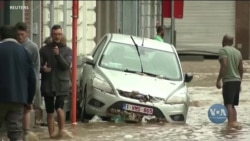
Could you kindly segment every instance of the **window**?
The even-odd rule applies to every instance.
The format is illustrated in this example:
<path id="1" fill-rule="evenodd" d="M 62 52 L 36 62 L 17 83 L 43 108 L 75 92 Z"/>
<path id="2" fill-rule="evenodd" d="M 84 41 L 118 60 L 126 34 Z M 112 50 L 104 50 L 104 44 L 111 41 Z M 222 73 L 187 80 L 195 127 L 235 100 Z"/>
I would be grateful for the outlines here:
<path id="1" fill-rule="evenodd" d="M 111 42 L 107 45 L 107 46 L 102 56 L 103 56 L 101 60 L 100 61 L 100 66 L 105 68 L 119 71 L 123 71 L 128 70 L 131 72 L 141 72 L 143 67 L 143 72 L 146 73 L 155 74 L 153 75 L 164 77 L 173 80 L 180 80 L 182 77 L 177 57 L 174 52 L 169 52 L 143 47 L 139 47 L 139 50 L 141 58 L 141 62 L 137 51 L 135 46 L 121 43 Z"/>
<path id="2" fill-rule="evenodd" d="M 98 45 L 94 51 L 93 54 L 93 55 L 94 62 L 95 64 L 98 59 L 106 43 L 107 39 L 107 37 L 105 37 L 100 43 L 99 45 L 98 43 Z"/>

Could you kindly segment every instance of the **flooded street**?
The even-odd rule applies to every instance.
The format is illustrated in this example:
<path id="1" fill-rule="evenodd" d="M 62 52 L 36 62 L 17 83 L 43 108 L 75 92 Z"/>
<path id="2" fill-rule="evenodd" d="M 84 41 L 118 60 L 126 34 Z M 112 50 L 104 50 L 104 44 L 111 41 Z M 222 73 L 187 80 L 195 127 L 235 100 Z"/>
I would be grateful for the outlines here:
<path id="1" fill-rule="evenodd" d="M 78 141 L 162 141 L 173 140 L 184 141 L 188 140 L 195 141 L 202 141 L 206 140 L 217 141 L 221 141 L 225 140 L 230 141 L 250 141 L 250 120 L 248 116 L 250 115 L 250 98 L 249 94 L 250 90 L 250 61 L 244 62 L 245 72 L 242 84 L 242 90 L 240 98 L 240 106 L 237 107 L 238 113 L 238 120 L 243 126 L 242 130 L 226 130 L 226 123 L 220 124 L 213 124 L 208 118 L 208 110 L 211 105 L 216 104 L 222 104 L 221 90 L 216 89 L 215 83 L 219 68 L 219 64 L 217 60 L 205 60 L 207 61 L 191 62 L 182 62 L 184 72 L 192 72 L 194 75 L 192 82 L 188 83 L 191 101 L 186 125 L 160 124 L 141 124 L 110 123 L 105 122 L 101 123 L 84 123 L 78 122 L 77 128 L 72 129 L 70 124 L 67 124 L 68 128 L 74 135 L 74 139 L 65 139 L 63 140 Z M 39 131 L 37 133 L 43 141 L 49 141 L 47 128 L 43 127 L 43 132 Z"/>
<path id="2" fill-rule="evenodd" d="M 224 140 L 241 141 L 246 141 L 250 140 L 250 136 L 249 132 L 250 128 L 250 120 L 248 116 L 250 115 L 250 98 L 249 94 L 250 90 L 250 61 L 244 62 L 245 72 L 242 84 L 242 91 L 240 99 L 240 106 L 237 107 L 238 113 L 238 120 L 243 126 L 242 130 L 236 130 L 230 131 L 226 130 L 226 124 L 213 124 L 208 118 L 208 110 L 211 105 L 216 104 L 221 104 L 222 102 L 221 90 L 216 89 L 215 83 L 219 68 L 219 64 L 217 60 L 205 60 L 207 61 L 187 62 L 182 62 L 183 70 L 185 72 L 192 72 L 194 75 L 192 82 L 188 84 L 191 100 L 187 121 L 186 125 L 160 124 L 146 124 L 104 123 L 78 123 L 76 129 L 70 129 L 71 125 L 69 124 L 69 129 L 74 133 L 74 138 L 69 140 L 82 141 L 145 141 L 150 141 L 155 140 L 155 141 L 178 140 L 178 141 L 185 140 L 199 141 L 204 140 L 220 141 Z M 48 136 L 41 135 L 42 140 L 48 140 Z M 47 129 L 43 132 L 47 133 Z"/>

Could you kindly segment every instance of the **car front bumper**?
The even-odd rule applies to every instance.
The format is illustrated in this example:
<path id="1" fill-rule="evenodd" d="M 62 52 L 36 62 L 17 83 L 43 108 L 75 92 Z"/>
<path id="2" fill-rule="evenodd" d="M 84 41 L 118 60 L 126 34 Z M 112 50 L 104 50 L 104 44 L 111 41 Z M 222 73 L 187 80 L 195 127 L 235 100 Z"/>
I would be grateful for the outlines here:
<path id="1" fill-rule="evenodd" d="M 123 106 L 124 103 L 143 107 L 152 108 L 153 108 L 153 115 L 158 118 L 164 119 L 168 122 L 173 123 L 185 123 L 188 111 L 188 104 L 182 103 L 184 104 L 166 104 L 162 102 L 155 103 L 149 102 L 141 102 L 138 100 L 112 94 L 104 92 L 94 88 L 92 94 L 88 96 L 87 100 L 86 111 L 89 114 L 93 115 L 104 116 L 104 117 L 109 116 L 110 111 L 113 109 L 124 111 Z"/>

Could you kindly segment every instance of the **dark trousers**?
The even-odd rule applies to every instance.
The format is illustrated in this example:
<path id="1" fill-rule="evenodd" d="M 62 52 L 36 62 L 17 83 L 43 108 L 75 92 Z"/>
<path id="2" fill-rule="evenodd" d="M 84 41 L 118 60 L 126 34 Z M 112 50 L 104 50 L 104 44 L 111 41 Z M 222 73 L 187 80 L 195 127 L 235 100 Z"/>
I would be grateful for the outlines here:
<path id="1" fill-rule="evenodd" d="M 7 130 L 7 135 L 10 140 L 11 141 L 15 141 L 19 140 L 23 138 L 22 121 L 23 116 L 24 104 L 10 103 L 0 103 L 0 121 L 1 123 L 5 122 Z"/>

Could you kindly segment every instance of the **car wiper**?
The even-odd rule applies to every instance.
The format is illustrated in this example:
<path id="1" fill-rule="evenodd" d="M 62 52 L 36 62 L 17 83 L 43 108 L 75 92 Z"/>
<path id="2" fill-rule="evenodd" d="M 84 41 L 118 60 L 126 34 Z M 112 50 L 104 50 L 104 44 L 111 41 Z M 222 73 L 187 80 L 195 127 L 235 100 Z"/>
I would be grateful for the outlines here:
<path id="1" fill-rule="evenodd" d="M 132 36 L 130 36 L 136 48 L 136 50 L 138 54 L 140 61 L 141 69 L 141 73 L 143 73 L 143 67 L 140 54 L 138 45 L 136 44 Z"/>
<path id="2" fill-rule="evenodd" d="M 172 80 L 171 79 L 165 76 L 159 75 L 158 74 L 157 78 L 168 80 Z"/>
<path id="3" fill-rule="evenodd" d="M 154 77 L 155 77 L 159 76 L 153 73 L 147 72 L 143 72 L 143 74 Z"/>
<path id="4" fill-rule="evenodd" d="M 145 74 L 149 76 L 156 77 L 162 79 L 170 80 L 171 79 L 165 76 L 152 73 L 148 72 L 143 72 L 143 74 Z"/>
<path id="5" fill-rule="evenodd" d="M 124 72 L 134 73 L 141 74 L 141 73 L 142 72 L 133 70 L 127 69 L 125 69 Z"/>

